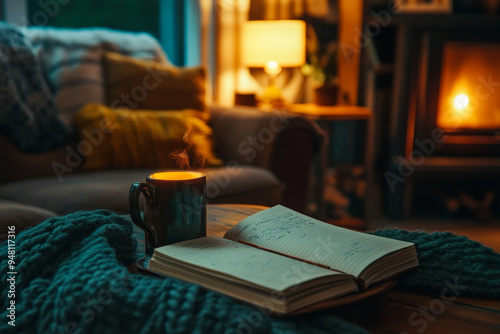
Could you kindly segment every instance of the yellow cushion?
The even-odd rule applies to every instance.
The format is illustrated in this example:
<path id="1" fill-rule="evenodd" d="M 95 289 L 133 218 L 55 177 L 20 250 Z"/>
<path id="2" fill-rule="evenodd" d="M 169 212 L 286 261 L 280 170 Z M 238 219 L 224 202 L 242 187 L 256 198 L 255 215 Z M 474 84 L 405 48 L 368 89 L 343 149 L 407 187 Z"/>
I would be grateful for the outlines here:
<path id="1" fill-rule="evenodd" d="M 80 153 L 85 156 L 84 169 L 93 170 L 116 168 L 199 168 L 208 165 L 221 165 L 221 161 L 214 156 L 210 137 L 213 131 L 204 121 L 184 111 L 147 111 L 123 109 L 114 109 L 98 104 L 88 104 L 75 115 L 75 125 L 81 137 L 81 146 Z"/>
<path id="2" fill-rule="evenodd" d="M 103 66 L 105 82 L 106 104 L 114 108 L 120 107 L 138 109 L 171 110 L 191 109 L 205 111 L 205 71 L 204 67 L 186 68 L 182 69 L 170 66 L 157 62 L 138 59 L 116 53 L 108 52 L 103 55 Z"/>

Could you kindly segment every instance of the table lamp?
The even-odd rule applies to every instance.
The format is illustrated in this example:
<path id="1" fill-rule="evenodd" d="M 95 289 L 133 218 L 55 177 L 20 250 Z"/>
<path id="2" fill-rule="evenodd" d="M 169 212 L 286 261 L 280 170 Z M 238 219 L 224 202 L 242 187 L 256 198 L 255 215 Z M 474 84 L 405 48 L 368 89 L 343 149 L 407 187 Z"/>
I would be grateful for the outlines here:
<path id="1" fill-rule="evenodd" d="M 304 21 L 296 20 L 253 20 L 244 22 L 242 27 L 241 46 L 241 59 L 242 65 L 249 67 L 263 67 L 265 71 L 269 76 L 269 83 L 266 89 L 259 99 L 263 102 L 275 105 L 284 103 L 281 92 L 274 82 L 277 76 L 281 71 L 282 67 L 297 67 L 305 64 L 306 38 L 306 25 Z"/>

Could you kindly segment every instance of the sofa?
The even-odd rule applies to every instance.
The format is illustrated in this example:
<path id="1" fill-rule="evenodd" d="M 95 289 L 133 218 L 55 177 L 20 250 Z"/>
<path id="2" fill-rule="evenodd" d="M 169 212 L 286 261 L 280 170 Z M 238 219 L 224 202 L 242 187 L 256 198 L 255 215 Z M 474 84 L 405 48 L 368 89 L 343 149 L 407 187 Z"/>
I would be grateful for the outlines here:
<path id="1" fill-rule="evenodd" d="M 272 205 L 280 203 L 302 212 L 305 207 L 309 173 L 315 156 L 322 142 L 322 134 L 315 124 L 303 118 L 284 116 L 278 112 L 271 113 L 248 107 L 224 108 L 212 106 L 210 124 L 214 132 L 215 154 L 225 162 L 224 166 L 206 169 L 208 203 L 243 203 L 263 205 Z M 59 215 L 80 210 L 107 209 L 121 213 L 128 212 L 128 189 L 133 182 L 145 180 L 146 175 L 158 169 L 122 169 L 84 172 L 80 167 L 75 167 L 72 173 L 65 174 L 58 178 L 52 166 L 53 161 L 64 163 L 69 154 L 66 146 L 48 152 L 37 154 L 25 154 L 0 135 L 0 154 L 5 158 L 0 167 L 0 200 L 6 200 L 42 208 L 54 212 Z M 262 130 L 277 126 L 275 122 L 280 122 L 284 127 L 274 134 L 271 139 L 258 143 L 258 137 L 262 137 Z M 251 138 L 257 138 L 256 143 L 252 147 Z M 77 145 L 74 140 L 69 146 Z"/>
<path id="2" fill-rule="evenodd" d="M 309 176 L 314 159 L 324 141 L 324 134 L 315 123 L 300 117 L 291 116 L 279 109 L 271 112 L 249 107 L 226 108 L 211 104 L 207 108 L 209 116 L 207 123 L 212 130 L 213 151 L 223 165 L 200 168 L 207 176 L 207 203 L 243 203 L 269 206 L 282 204 L 299 211 L 305 210 Z M 98 170 L 85 170 L 84 165 L 85 158 L 76 153 L 76 147 L 82 140 L 75 131 L 64 144 L 42 152 L 28 153 L 19 148 L 0 131 L 0 154 L 3 158 L 0 164 L 0 234 L 12 223 L 22 229 L 33 225 L 49 217 L 82 210 L 106 209 L 123 214 L 128 213 L 128 194 L 131 184 L 137 181 L 144 181 L 147 174 L 163 169 L 159 167 L 137 168 L 118 168 Z M 41 62 L 53 61 L 43 49 L 43 42 L 36 51 Z M 78 95 L 78 99 L 85 100 L 85 94 L 93 95 L 87 90 L 76 91 L 73 84 L 71 96 Z M 60 111 L 72 101 L 58 99 L 65 94 L 55 92 L 55 101 L 62 101 Z M 42 66 L 45 75 L 51 80 L 50 66 Z M 64 172 L 56 170 L 55 165 L 65 166 Z M 38 39 L 42 30 L 31 34 Z M 59 31 L 49 30 L 50 34 L 57 35 Z M 76 36 L 72 30 L 71 36 Z M 91 97 L 88 102 L 94 102 Z"/>

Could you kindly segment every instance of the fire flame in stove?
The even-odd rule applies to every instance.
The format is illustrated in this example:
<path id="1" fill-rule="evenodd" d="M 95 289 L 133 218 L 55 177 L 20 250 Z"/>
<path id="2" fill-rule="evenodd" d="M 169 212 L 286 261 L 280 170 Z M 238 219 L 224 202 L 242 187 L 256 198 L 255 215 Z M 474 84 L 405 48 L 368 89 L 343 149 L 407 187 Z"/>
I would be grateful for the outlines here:
<path id="1" fill-rule="evenodd" d="M 439 86 L 439 99 L 435 125 L 444 129 L 469 129 L 473 130 L 486 129 L 498 129 L 500 125 L 500 78 L 498 73 L 500 54 L 500 43 L 483 42 L 448 41 L 443 44 L 442 64 Z"/>
<path id="2" fill-rule="evenodd" d="M 467 107 L 469 103 L 469 99 L 467 95 L 463 94 L 460 94 L 456 96 L 454 100 L 454 107 L 457 109 L 461 110 Z"/>

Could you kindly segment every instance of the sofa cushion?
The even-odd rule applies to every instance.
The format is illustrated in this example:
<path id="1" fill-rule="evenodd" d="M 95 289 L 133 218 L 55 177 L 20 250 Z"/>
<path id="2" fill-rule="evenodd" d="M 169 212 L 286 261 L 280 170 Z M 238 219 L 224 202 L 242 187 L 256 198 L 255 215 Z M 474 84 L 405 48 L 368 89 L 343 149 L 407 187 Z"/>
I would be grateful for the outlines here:
<path id="1" fill-rule="evenodd" d="M 204 67 L 179 68 L 152 61 L 147 61 L 109 52 L 104 54 L 103 61 L 103 67 L 105 80 L 106 100 L 107 104 L 113 107 L 125 107 L 135 109 L 149 109 L 168 110 L 193 109 L 201 111 L 205 111 L 205 71 Z M 131 95 L 127 102 L 124 98 L 124 92 Z"/>
<path id="2" fill-rule="evenodd" d="M 199 168 L 212 165 L 221 165 L 222 161 L 216 158 L 213 152 L 211 138 L 212 130 L 203 120 L 191 115 L 190 111 L 131 111 L 127 109 L 112 109 L 106 106 L 98 104 L 88 104 L 75 115 L 75 124 L 82 140 L 92 140 L 87 137 L 94 137 L 95 144 L 91 146 L 86 152 L 79 152 L 85 155 L 84 169 L 93 170 L 121 168 Z"/>
<path id="3" fill-rule="evenodd" d="M 128 213 L 128 195 L 130 187 L 135 181 L 145 181 L 146 175 L 156 171 L 145 169 L 127 169 L 77 173 L 65 176 L 62 182 L 58 181 L 57 177 L 52 177 L 23 180 L 0 185 L 0 198 L 43 208 L 62 214 L 82 210 L 108 209 L 120 213 Z M 270 205 L 280 204 L 282 198 L 283 184 L 269 171 L 258 167 L 242 166 L 235 167 L 223 167 L 211 168 L 202 171 L 207 175 L 207 203 L 238 202 L 249 204 Z"/>
<path id="4" fill-rule="evenodd" d="M 23 30 L 31 42 L 36 57 L 54 92 L 56 106 L 59 110 L 61 119 L 71 127 L 74 114 L 83 106 L 89 102 L 104 103 L 104 81 L 101 58 L 105 51 L 112 51 L 143 59 L 153 60 L 159 62 L 168 63 L 168 60 L 158 41 L 152 36 L 146 33 L 125 32 L 102 28 L 67 29 L 44 27 L 30 27 Z M 131 92 L 122 92 L 127 95 Z"/>
<path id="5" fill-rule="evenodd" d="M 16 236 L 20 231 L 33 226 L 51 217 L 57 216 L 57 214 L 51 211 L 37 207 L 14 202 L 2 200 L 0 200 L 0 242 L 7 239 L 8 226 L 15 226 L 15 230 Z"/>

